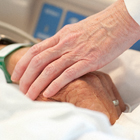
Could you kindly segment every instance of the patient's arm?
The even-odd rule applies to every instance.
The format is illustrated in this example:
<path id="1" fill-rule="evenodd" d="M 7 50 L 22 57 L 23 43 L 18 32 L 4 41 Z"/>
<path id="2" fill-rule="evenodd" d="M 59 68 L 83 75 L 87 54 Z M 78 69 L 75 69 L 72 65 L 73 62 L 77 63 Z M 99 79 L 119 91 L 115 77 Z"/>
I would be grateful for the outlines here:
<path id="1" fill-rule="evenodd" d="M 108 75 L 101 72 L 92 72 L 94 73 L 89 73 L 75 80 L 69 84 L 67 85 L 54 96 L 50 98 L 46 99 L 48 98 L 43 97 L 43 93 L 40 94 L 36 100 L 39 101 L 50 101 L 67 102 L 71 103 L 79 107 L 86 108 L 92 110 L 98 111 L 103 113 L 107 115 L 112 125 L 116 120 L 117 120 L 121 113 L 121 112 L 125 110 L 125 106 L 117 90 L 112 81 Z M 22 48 L 13 53 L 9 56 L 7 57 L 6 61 L 7 65 L 7 69 L 10 74 L 12 74 L 12 72 L 16 64 L 21 57 L 27 52 L 28 48 Z M 112 101 L 117 99 L 118 101 L 119 99 L 119 105 L 115 107 Z"/>

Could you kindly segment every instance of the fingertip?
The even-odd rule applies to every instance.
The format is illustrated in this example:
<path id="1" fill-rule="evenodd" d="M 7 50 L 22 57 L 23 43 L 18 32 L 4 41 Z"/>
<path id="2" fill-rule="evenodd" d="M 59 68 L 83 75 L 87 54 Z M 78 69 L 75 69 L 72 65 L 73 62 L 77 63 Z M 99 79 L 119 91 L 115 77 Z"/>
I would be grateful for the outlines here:
<path id="1" fill-rule="evenodd" d="M 43 95 L 45 98 L 49 98 L 48 97 L 46 93 L 43 93 Z"/>
<path id="2" fill-rule="evenodd" d="M 11 75 L 11 79 L 14 83 L 15 82 L 19 81 L 19 78 L 15 72 L 13 72 L 13 74 Z"/>
<path id="3" fill-rule="evenodd" d="M 16 65 L 11 75 L 11 80 L 14 82 L 18 82 L 20 80 L 21 76 L 21 70 L 23 69 L 21 69 Z"/>
<path id="4" fill-rule="evenodd" d="M 24 95 L 27 97 L 30 98 L 29 94 L 28 93 Z"/>
<path id="5" fill-rule="evenodd" d="M 44 92 L 43 95 L 45 98 L 48 98 L 53 96 L 47 92 Z"/>
<path id="6" fill-rule="evenodd" d="M 47 98 L 54 96 L 61 88 L 60 82 L 54 81 L 46 88 L 47 89 L 43 92 L 43 96 Z M 58 83 L 59 83 L 59 84 L 58 85 Z"/>
<path id="7" fill-rule="evenodd" d="M 55 95 L 55 93 L 49 92 L 48 88 L 43 94 L 44 97 L 46 98 L 53 97 L 51 96 Z"/>
<path id="8" fill-rule="evenodd" d="M 33 98 L 31 94 L 27 92 L 25 95 L 25 96 L 29 98 L 33 101 L 35 100 L 34 96 Z"/>

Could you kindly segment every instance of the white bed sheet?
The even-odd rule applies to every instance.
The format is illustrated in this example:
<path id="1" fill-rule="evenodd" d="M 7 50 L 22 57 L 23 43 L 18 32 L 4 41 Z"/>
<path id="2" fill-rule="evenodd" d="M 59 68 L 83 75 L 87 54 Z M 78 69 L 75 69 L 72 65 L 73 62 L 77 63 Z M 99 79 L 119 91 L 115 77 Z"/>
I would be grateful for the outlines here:
<path id="1" fill-rule="evenodd" d="M 18 86 L 11 84 L 7 84 L 4 77 L 2 71 L 0 71 L 0 140 L 35 140 L 76 140 L 74 139 L 83 140 L 121 140 L 125 139 L 132 140 L 140 140 L 140 105 L 139 107 L 140 99 L 140 52 L 132 50 L 128 50 L 118 58 L 108 65 L 100 70 L 107 73 L 111 76 L 121 95 L 124 101 L 130 105 L 133 111 L 129 113 L 123 113 L 115 124 L 111 126 L 106 116 L 101 113 L 88 110 L 76 107 L 68 103 L 56 103 L 34 102 L 32 101 L 25 96 L 18 90 Z"/>

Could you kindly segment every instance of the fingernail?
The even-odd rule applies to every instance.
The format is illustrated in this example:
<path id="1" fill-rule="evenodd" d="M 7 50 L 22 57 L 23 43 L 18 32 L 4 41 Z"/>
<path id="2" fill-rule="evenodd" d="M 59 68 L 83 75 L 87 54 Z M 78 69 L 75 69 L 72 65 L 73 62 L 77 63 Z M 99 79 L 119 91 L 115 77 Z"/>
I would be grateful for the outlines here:
<path id="1" fill-rule="evenodd" d="M 43 95 L 46 99 L 48 97 L 46 93 L 43 93 Z"/>
<path id="2" fill-rule="evenodd" d="M 51 96 L 46 90 L 43 94 L 44 98 L 45 96 L 46 98 L 51 97 Z"/>
<path id="3" fill-rule="evenodd" d="M 11 80 L 15 82 L 16 82 L 18 78 L 17 79 L 17 75 L 13 72 L 12 77 L 11 75 Z"/>
<path id="4" fill-rule="evenodd" d="M 26 95 L 29 99 L 30 98 L 28 93 L 26 93 Z"/>

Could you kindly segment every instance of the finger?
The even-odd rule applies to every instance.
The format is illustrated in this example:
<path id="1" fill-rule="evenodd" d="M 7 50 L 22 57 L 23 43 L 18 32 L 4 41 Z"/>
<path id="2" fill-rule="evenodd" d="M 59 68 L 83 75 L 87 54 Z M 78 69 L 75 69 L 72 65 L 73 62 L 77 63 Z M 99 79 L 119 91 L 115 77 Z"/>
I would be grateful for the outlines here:
<path id="1" fill-rule="evenodd" d="M 94 90 L 90 93 L 97 95 L 96 96 L 101 102 L 108 112 L 110 117 L 109 118 L 111 123 L 115 122 L 116 119 L 118 119 L 118 115 L 115 107 L 112 102 L 112 100 L 109 94 L 108 93 L 104 82 L 102 82 L 106 79 L 103 79 L 103 77 L 102 73 L 99 73 L 99 75 L 97 75 L 97 72 L 94 72 L 87 74 L 81 78 L 85 78 L 84 77 L 89 79 L 88 85 L 91 84 L 91 86 L 93 89 Z"/>
<path id="2" fill-rule="evenodd" d="M 73 80 L 89 72 L 90 72 L 90 68 L 87 65 L 89 64 L 84 60 L 80 60 L 82 61 L 79 61 L 67 69 L 57 78 L 50 84 L 44 92 L 43 95 L 46 97 L 50 97 L 56 94 L 60 89 Z"/>
<path id="3" fill-rule="evenodd" d="M 45 98 L 42 93 L 37 97 L 38 98 L 34 101 L 43 101 L 47 102 L 45 101 L 49 102 L 47 101 L 55 102 L 59 102 L 61 101 L 51 98 Z"/>
<path id="4" fill-rule="evenodd" d="M 31 85 L 36 79 L 40 74 L 45 67 L 50 63 L 52 63 L 52 62 L 57 60 L 58 59 L 62 56 L 66 54 L 70 54 L 68 53 L 71 52 L 68 48 L 67 51 L 64 46 L 62 49 L 62 47 L 65 43 L 62 41 L 60 41 L 56 46 L 49 48 L 40 53 L 34 57 L 33 57 L 25 71 L 20 80 L 20 90 L 24 93 L 26 93 Z M 74 55 L 73 58 L 71 55 L 71 60 L 75 59 Z M 58 68 L 60 64 L 60 67 L 62 62 L 63 64 L 63 62 L 62 60 L 61 62 L 58 66 Z M 65 58 L 64 61 L 68 59 L 70 58 Z M 63 69 L 65 69 L 64 67 Z M 50 80 L 49 82 L 51 82 Z M 57 65 L 56 66 L 57 68 Z M 44 82 L 44 79 L 43 80 Z"/>
<path id="5" fill-rule="evenodd" d="M 111 76 L 103 75 L 106 77 L 106 81 L 107 80 L 109 85 L 112 84 L 111 89 L 112 93 L 115 97 L 114 101 L 115 100 L 117 99 L 119 101 L 119 105 L 117 106 L 116 107 L 117 110 L 119 115 L 121 114 L 121 112 L 125 110 L 125 105 L 116 87 L 112 81 L 113 80 L 109 77 Z"/>
<path id="6" fill-rule="evenodd" d="M 55 60 L 61 56 L 61 52 L 59 51 L 54 51 L 54 49 L 52 48 L 49 49 L 44 51 L 39 54 L 33 58 L 25 71 L 20 80 L 20 86 L 19 84 L 20 90 L 24 93 L 26 93 L 31 85 L 36 79 L 40 74 L 45 67 L 46 66 L 51 62 Z M 44 77 L 43 80 L 44 82 Z M 40 83 L 39 84 L 40 86 Z M 38 88 L 38 85 L 37 86 Z"/>
<path id="7" fill-rule="evenodd" d="M 70 55 L 63 55 L 62 57 L 55 61 L 49 64 L 42 72 L 38 77 L 32 84 L 29 89 L 27 93 L 27 96 L 33 100 L 36 99 L 41 92 L 42 91 L 48 86 L 51 82 L 52 81 L 62 73 L 65 69 L 69 67 L 73 64 L 74 64 L 76 60 L 75 60 L 70 57 L 73 57 L 69 54 Z"/>
<path id="8" fill-rule="evenodd" d="M 101 82 L 103 86 L 107 91 L 106 93 L 110 96 L 113 107 L 114 105 L 112 101 L 117 99 L 115 95 L 114 96 L 114 92 L 113 89 L 112 89 L 114 85 L 109 75 L 105 74 L 106 73 L 95 72 L 95 73 L 101 80 Z M 119 104 L 118 106 L 115 106 L 116 112 L 117 110 L 118 115 L 120 115 L 121 111 Z"/>
<path id="9" fill-rule="evenodd" d="M 15 68 L 11 77 L 12 81 L 16 82 L 20 80 L 21 77 L 25 71 L 28 65 L 33 57 L 46 49 L 51 47 L 55 45 L 59 42 L 59 37 L 55 35 L 56 36 L 54 36 L 39 43 L 34 45 L 34 46 L 30 48 L 26 54 L 21 58 L 15 67 Z"/>
<path id="10" fill-rule="evenodd" d="M 111 79 L 107 77 L 109 77 L 110 76 L 102 72 L 96 71 L 94 73 L 98 78 L 99 76 L 99 80 L 100 79 L 103 86 L 107 91 L 107 92 L 111 98 L 111 100 L 115 100 L 116 98 L 114 94 L 113 95 L 112 85 L 113 83 Z"/>
<path id="11" fill-rule="evenodd" d="M 115 95 L 117 100 L 119 100 L 119 105 L 122 112 L 125 111 L 126 107 L 125 103 L 124 102 L 121 97 L 121 96 L 118 91 L 114 84 L 113 85 L 112 89 L 114 93 L 114 95 Z"/>

